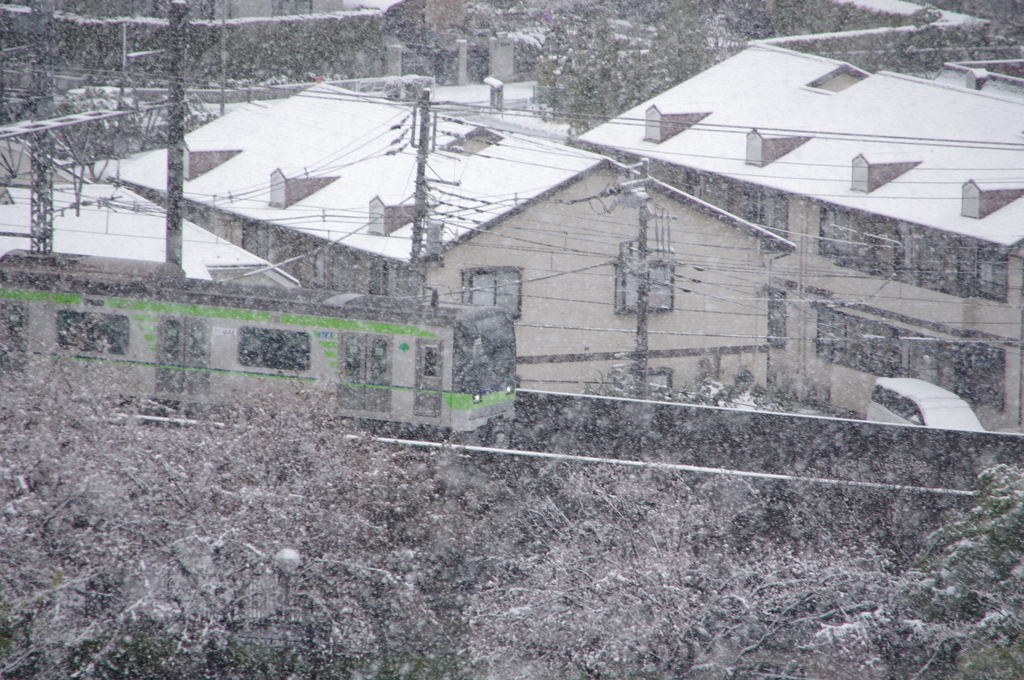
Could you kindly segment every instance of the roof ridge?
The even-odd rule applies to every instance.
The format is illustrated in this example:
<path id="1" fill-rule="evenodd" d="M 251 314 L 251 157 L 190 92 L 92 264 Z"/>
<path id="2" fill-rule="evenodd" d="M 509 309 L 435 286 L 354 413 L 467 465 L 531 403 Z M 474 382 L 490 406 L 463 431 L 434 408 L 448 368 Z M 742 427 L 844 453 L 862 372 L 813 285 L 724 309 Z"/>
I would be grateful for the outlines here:
<path id="1" fill-rule="evenodd" d="M 1024 98 L 1000 96 L 998 93 L 981 90 L 974 90 L 934 80 L 922 78 L 918 76 L 889 71 L 879 71 L 871 76 L 889 77 L 901 80 L 938 88 L 971 96 L 980 96 L 1019 106 L 1024 106 Z"/>

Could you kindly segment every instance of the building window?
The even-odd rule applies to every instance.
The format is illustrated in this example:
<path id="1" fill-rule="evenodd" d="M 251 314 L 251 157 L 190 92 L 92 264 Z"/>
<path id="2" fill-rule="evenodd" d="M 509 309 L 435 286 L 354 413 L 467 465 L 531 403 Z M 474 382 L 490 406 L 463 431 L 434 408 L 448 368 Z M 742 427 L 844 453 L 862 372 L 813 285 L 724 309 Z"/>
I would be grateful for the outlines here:
<path id="1" fill-rule="evenodd" d="M 766 289 L 767 297 L 767 327 L 768 343 L 770 347 L 781 349 L 786 347 L 786 293 L 772 288 Z"/>
<path id="2" fill-rule="evenodd" d="M 242 327 L 238 347 L 238 359 L 241 366 L 258 367 L 291 371 L 305 371 L 310 369 L 310 337 L 307 332 L 247 327 Z"/>
<path id="3" fill-rule="evenodd" d="M 936 338 L 820 306 L 817 311 L 817 354 L 827 361 L 881 377 L 911 377 L 927 381 L 954 392 L 974 406 L 984 406 L 1002 411 L 1005 380 L 1005 349 L 985 341 L 958 341 Z"/>
<path id="4" fill-rule="evenodd" d="M 671 392 L 673 384 L 673 369 L 666 367 L 649 367 L 648 372 L 647 381 L 649 389 L 654 392 L 665 394 Z"/>
<path id="5" fill-rule="evenodd" d="M 519 318 L 521 306 L 521 270 L 514 268 L 500 268 L 496 269 L 463 270 L 463 303 L 481 306 L 495 306 L 505 310 L 514 318 Z"/>
<path id="6" fill-rule="evenodd" d="M 821 255 L 835 257 L 839 266 L 856 268 L 859 263 L 863 258 L 862 248 L 863 244 L 854 237 L 855 233 L 851 226 L 851 215 L 849 211 L 830 207 L 823 207 L 821 211 L 819 251 Z"/>
<path id="7" fill-rule="evenodd" d="M 701 195 L 700 198 L 706 202 L 726 211 L 730 211 L 730 181 L 724 178 L 711 175 L 702 175 Z"/>
<path id="8" fill-rule="evenodd" d="M 370 263 L 369 294 L 397 297 L 414 297 L 419 294 L 420 284 L 420 278 L 416 271 L 409 267 L 383 259 L 375 259 Z"/>
<path id="9" fill-rule="evenodd" d="M 127 316 L 120 315 L 70 311 L 63 310 L 57 313 L 57 344 L 63 349 L 70 349 L 88 352 L 123 355 L 128 352 L 130 333 L 130 324 Z"/>
<path id="10" fill-rule="evenodd" d="M 980 297 L 996 301 L 1005 302 L 1007 297 L 1008 261 L 1007 255 L 994 248 L 980 247 L 977 254 L 977 273 L 975 294 Z"/>
<path id="11" fill-rule="evenodd" d="M 638 284 L 638 261 L 629 254 L 632 242 L 626 242 L 620 249 L 620 259 L 617 265 L 615 299 L 615 314 L 634 314 L 637 310 Z M 674 306 L 674 263 L 653 259 L 648 261 L 649 280 L 648 299 L 648 312 L 670 312 Z"/>
<path id="12" fill-rule="evenodd" d="M 959 297 L 980 297 L 1001 302 L 1006 301 L 1008 256 L 1005 251 L 972 238 L 948 234 L 874 215 L 825 206 L 821 211 L 819 254 L 830 257 L 837 266 L 854 269 L 871 275 L 892 278 L 917 286 Z"/>
<path id="13" fill-rule="evenodd" d="M 282 16 L 312 13 L 312 0 L 273 0 L 272 8 L 272 16 Z"/>
<path id="14" fill-rule="evenodd" d="M 743 192 L 743 212 L 742 217 L 748 221 L 764 227 L 781 236 L 785 236 L 788 231 L 788 197 L 782 192 L 756 185 L 745 185 Z"/>

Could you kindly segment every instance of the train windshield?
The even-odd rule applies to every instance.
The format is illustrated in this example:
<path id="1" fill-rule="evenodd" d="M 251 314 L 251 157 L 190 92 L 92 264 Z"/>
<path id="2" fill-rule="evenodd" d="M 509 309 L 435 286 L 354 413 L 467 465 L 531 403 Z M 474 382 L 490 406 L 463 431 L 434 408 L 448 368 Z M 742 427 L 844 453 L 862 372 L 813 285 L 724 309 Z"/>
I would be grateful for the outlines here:
<path id="1" fill-rule="evenodd" d="M 495 310 L 493 314 L 459 321 L 455 326 L 454 354 L 453 391 L 463 393 L 482 393 L 498 391 L 514 384 L 516 352 L 514 327 L 509 317 L 503 312 Z"/>

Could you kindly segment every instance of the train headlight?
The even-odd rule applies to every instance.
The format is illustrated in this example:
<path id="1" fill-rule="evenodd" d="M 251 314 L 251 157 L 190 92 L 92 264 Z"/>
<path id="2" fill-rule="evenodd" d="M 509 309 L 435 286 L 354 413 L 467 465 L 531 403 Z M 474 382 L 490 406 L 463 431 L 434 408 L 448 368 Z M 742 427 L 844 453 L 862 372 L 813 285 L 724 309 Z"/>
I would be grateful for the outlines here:
<path id="1" fill-rule="evenodd" d="M 479 393 L 473 395 L 473 399 L 472 400 L 474 404 L 478 404 L 482 402 L 482 399 L 483 395 Z"/>
<path id="2" fill-rule="evenodd" d="M 515 389 L 514 384 L 510 384 L 506 386 L 505 391 L 507 395 L 510 395 L 514 393 Z"/>

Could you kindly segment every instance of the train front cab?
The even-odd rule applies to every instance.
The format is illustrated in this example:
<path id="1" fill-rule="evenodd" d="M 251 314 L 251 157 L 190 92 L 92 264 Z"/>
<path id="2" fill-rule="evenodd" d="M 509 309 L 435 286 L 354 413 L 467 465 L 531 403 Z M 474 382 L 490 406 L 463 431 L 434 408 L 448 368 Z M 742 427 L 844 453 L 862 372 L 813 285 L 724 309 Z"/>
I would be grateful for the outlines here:
<path id="1" fill-rule="evenodd" d="M 491 428 L 500 429 L 514 418 L 516 353 L 514 327 L 508 313 L 496 308 L 470 308 L 460 313 L 455 323 L 453 335 L 453 354 L 452 387 L 447 399 L 451 412 L 451 427 L 456 430 L 473 431 L 486 424 Z"/>

